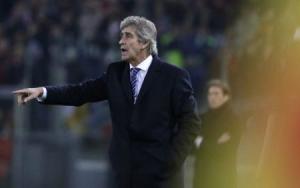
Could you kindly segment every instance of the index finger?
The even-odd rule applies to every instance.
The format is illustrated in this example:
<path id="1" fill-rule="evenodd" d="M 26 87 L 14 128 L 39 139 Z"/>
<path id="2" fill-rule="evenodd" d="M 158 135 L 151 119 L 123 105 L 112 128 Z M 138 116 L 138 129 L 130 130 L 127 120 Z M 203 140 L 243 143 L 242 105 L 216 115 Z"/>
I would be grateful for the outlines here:
<path id="1" fill-rule="evenodd" d="M 28 93 L 28 90 L 26 89 L 19 89 L 21 90 L 16 90 L 11 93 L 16 94 Z"/>

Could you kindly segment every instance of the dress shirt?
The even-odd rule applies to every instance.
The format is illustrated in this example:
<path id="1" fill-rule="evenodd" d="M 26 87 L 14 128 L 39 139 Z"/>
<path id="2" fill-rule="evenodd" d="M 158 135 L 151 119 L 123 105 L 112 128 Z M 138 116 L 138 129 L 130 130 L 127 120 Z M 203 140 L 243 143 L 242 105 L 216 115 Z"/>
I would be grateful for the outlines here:
<path id="1" fill-rule="evenodd" d="M 134 66 L 130 64 L 130 69 L 133 68 L 139 68 L 140 70 L 137 74 L 137 85 L 136 90 L 138 94 L 140 90 L 143 83 L 145 77 L 152 62 L 153 57 L 151 56 L 153 55 L 149 55 L 148 57 L 135 67 Z"/>

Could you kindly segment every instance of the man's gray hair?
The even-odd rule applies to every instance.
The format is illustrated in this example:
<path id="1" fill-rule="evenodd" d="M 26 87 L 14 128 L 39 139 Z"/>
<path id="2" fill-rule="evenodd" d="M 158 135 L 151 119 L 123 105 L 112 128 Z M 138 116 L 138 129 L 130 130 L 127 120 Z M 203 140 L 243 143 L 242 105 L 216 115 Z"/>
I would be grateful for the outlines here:
<path id="1" fill-rule="evenodd" d="M 147 19 L 143 17 L 137 16 L 130 16 L 121 21 L 120 28 L 122 30 L 127 27 L 130 26 L 134 26 L 136 29 L 136 33 L 139 39 L 139 41 L 144 43 L 149 42 L 149 50 L 150 54 L 154 54 L 156 55 L 158 54 L 157 45 L 157 40 L 156 42 L 157 35 L 157 31 L 155 26 L 154 23 Z"/>

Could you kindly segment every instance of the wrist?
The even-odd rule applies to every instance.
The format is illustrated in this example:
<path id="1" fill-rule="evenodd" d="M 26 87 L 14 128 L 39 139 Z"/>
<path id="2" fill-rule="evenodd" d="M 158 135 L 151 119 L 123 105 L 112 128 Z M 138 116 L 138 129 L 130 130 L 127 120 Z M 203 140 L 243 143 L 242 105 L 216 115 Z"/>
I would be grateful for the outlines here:
<path id="1" fill-rule="evenodd" d="M 39 96 L 37 97 L 43 97 L 44 93 L 45 93 L 44 88 L 45 87 L 39 87 Z"/>

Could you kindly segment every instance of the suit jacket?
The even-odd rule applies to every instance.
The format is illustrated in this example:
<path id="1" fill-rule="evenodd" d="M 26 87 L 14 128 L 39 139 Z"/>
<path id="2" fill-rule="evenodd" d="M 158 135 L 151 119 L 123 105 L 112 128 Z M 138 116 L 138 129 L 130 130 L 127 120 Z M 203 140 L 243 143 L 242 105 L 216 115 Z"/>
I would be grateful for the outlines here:
<path id="1" fill-rule="evenodd" d="M 154 57 L 143 83 L 135 104 L 133 102 L 132 92 L 129 79 L 129 64 L 122 61 L 110 64 L 106 72 L 101 77 L 83 82 L 78 84 L 62 86 L 52 86 L 46 87 L 48 93 L 44 104 L 73 105 L 77 106 L 89 102 L 108 100 L 110 108 L 113 126 L 113 130 L 109 153 L 114 176 L 116 180 L 118 188 L 167 188 L 182 187 L 182 182 L 180 182 L 180 167 L 189 151 L 190 147 L 197 133 L 198 125 L 198 120 L 196 110 L 196 105 L 189 77 L 186 71 L 161 61 L 158 57 Z"/>

